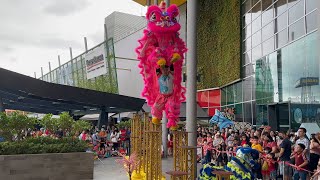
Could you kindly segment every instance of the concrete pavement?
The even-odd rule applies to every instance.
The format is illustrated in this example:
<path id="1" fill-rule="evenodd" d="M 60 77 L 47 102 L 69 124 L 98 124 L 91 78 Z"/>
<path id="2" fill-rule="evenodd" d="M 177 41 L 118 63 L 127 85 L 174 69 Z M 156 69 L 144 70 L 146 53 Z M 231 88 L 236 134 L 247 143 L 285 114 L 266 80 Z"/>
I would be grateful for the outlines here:
<path id="1" fill-rule="evenodd" d="M 110 157 L 112 158 L 108 158 L 102 159 L 102 162 L 98 161 L 100 160 L 95 160 L 94 165 L 94 180 L 128 180 L 128 178 L 125 171 L 121 165 L 116 162 L 117 157 Z M 166 158 L 162 160 L 162 173 L 167 176 L 165 178 L 169 179 L 171 178 L 164 173 L 171 170 L 173 170 L 173 158 L 169 157 L 171 158 Z M 201 166 L 202 165 L 198 164 L 198 172 L 199 170 Z"/>

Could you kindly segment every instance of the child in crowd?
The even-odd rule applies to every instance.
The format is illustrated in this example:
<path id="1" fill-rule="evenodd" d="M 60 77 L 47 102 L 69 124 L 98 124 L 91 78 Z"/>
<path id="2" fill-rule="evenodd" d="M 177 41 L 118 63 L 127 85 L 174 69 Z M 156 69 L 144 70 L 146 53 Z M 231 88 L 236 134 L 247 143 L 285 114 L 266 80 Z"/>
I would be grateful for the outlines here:
<path id="1" fill-rule="evenodd" d="M 263 148 L 262 147 L 260 143 L 259 145 L 259 138 L 256 136 L 255 135 L 252 139 L 252 146 L 251 144 L 252 149 L 255 149 L 261 153 L 263 152 Z"/>
<path id="2" fill-rule="evenodd" d="M 307 176 L 307 172 L 302 170 L 301 168 L 306 169 L 308 164 L 308 160 L 305 153 L 302 152 L 306 149 L 306 147 L 305 145 L 300 143 L 296 147 L 295 152 L 291 157 L 292 160 L 294 157 L 295 162 L 295 166 L 297 166 L 298 167 L 294 170 L 293 179 L 296 180 L 300 180 L 298 179 L 305 180 L 306 180 Z"/>
<path id="3" fill-rule="evenodd" d="M 268 153 L 265 157 L 263 161 L 262 170 L 263 179 L 266 180 L 270 179 L 271 180 L 276 180 L 277 175 L 276 166 L 275 156 L 273 152 L 272 154 L 271 151 L 268 151 Z"/>

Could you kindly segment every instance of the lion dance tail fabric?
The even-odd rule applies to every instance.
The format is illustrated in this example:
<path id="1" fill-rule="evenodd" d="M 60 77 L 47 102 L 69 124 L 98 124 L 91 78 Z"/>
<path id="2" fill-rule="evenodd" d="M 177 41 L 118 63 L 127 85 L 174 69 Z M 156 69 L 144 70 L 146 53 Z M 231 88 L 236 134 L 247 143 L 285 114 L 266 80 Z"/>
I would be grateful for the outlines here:
<path id="1" fill-rule="evenodd" d="M 187 50 L 184 42 L 179 36 L 178 32 L 181 27 L 177 20 L 180 11 L 176 5 L 172 5 L 166 9 L 166 4 L 162 1 L 159 6 L 149 6 L 146 16 L 148 22 L 147 29 L 145 29 L 143 37 L 138 41 L 139 45 L 136 49 L 136 53 L 138 54 L 140 73 L 142 75 L 144 82 L 144 87 L 141 95 L 146 99 L 148 104 L 152 110 L 151 112 L 153 117 L 151 121 L 155 124 L 159 124 L 162 118 L 162 112 L 165 111 L 168 119 L 167 127 L 173 129 L 177 128 L 177 123 L 179 119 L 181 102 L 185 100 L 185 88 L 181 86 L 182 78 L 182 67 L 184 59 L 184 54 Z"/>
<path id="2" fill-rule="evenodd" d="M 204 165 L 200 170 L 198 180 L 214 180 L 218 178 L 215 176 L 217 175 L 213 174 L 214 169 L 216 171 L 227 171 L 232 173 L 233 175 L 229 176 L 231 180 L 251 180 L 256 179 L 254 175 L 253 170 L 257 170 L 260 166 L 257 160 L 258 160 L 259 156 L 259 152 L 256 150 L 249 147 L 242 147 L 237 149 L 236 156 L 232 157 L 230 162 L 228 162 L 226 166 L 215 166 L 214 164 L 210 163 Z"/>

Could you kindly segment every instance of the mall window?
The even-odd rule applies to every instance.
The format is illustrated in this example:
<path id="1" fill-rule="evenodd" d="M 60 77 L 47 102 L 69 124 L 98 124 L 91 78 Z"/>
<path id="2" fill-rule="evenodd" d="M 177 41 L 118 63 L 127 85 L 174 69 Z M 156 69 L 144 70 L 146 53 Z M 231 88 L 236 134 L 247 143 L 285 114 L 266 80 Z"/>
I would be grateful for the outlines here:
<path id="1" fill-rule="evenodd" d="M 304 0 L 300 0 L 299 2 L 295 4 L 292 8 L 289 9 L 289 24 L 293 23 L 294 22 L 300 18 L 304 15 Z"/>
<path id="2" fill-rule="evenodd" d="M 256 111 L 256 102 L 254 101 L 252 101 L 252 124 L 255 125 L 257 124 Z"/>
<path id="3" fill-rule="evenodd" d="M 264 27 L 263 26 L 262 33 L 262 41 L 264 41 L 268 39 L 272 36 L 274 35 L 274 25 L 272 21 L 271 23 L 270 23 Z"/>
<path id="4" fill-rule="evenodd" d="M 245 65 L 251 62 L 251 50 L 247 52 L 246 51 L 243 55 L 243 59 L 242 57 L 243 61 L 243 65 Z"/>
<path id="5" fill-rule="evenodd" d="M 278 16 L 287 11 L 287 0 L 278 0 L 275 4 L 275 10 L 276 16 Z"/>
<path id="6" fill-rule="evenodd" d="M 252 17 L 252 21 L 253 21 L 258 17 L 262 18 L 260 17 L 262 16 L 260 16 L 262 11 L 261 10 L 261 1 L 259 1 L 259 2 L 255 4 L 253 8 L 251 9 Z"/>
<path id="7" fill-rule="evenodd" d="M 251 37 L 250 37 L 243 42 L 243 46 L 244 50 L 243 48 L 244 51 L 252 49 L 251 48 Z"/>
<path id="8" fill-rule="evenodd" d="M 242 11 L 244 12 L 248 12 L 251 8 L 252 7 L 251 4 L 251 0 L 246 0 L 242 6 Z"/>
<path id="9" fill-rule="evenodd" d="M 252 77 L 249 77 L 243 80 L 243 101 L 249 101 L 253 98 L 251 96 L 252 90 Z"/>
<path id="10" fill-rule="evenodd" d="M 270 53 L 274 51 L 274 37 L 272 37 L 270 38 L 263 43 L 263 56 L 268 55 Z"/>
<path id="11" fill-rule="evenodd" d="M 262 11 L 266 11 L 265 10 L 270 8 L 271 4 L 272 5 L 274 0 L 262 0 Z"/>
<path id="12" fill-rule="evenodd" d="M 243 120 L 243 104 L 241 103 L 239 104 L 235 104 L 235 108 L 234 106 L 235 110 L 235 121 L 238 122 L 242 122 Z"/>
<path id="13" fill-rule="evenodd" d="M 278 48 L 283 47 L 286 43 L 287 45 L 288 39 L 288 34 L 287 29 L 285 29 L 280 32 L 276 34 L 276 47 Z"/>
<path id="14" fill-rule="evenodd" d="M 299 38 L 303 35 L 305 34 L 304 18 L 301 18 L 301 19 L 290 26 L 289 27 L 289 41 L 292 41 Z"/>
<path id="15" fill-rule="evenodd" d="M 252 26 L 252 33 L 254 33 L 261 29 L 261 16 L 258 16 L 258 19 L 257 17 L 254 21 L 253 19 Z"/>
<path id="16" fill-rule="evenodd" d="M 261 43 L 261 31 L 260 31 L 256 32 L 256 33 L 252 35 L 252 47 L 254 47 Z"/>
<path id="17" fill-rule="evenodd" d="M 253 67 L 252 63 L 251 63 L 247 64 L 247 65 L 243 67 L 243 74 L 244 72 L 243 77 L 247 77 L 252 75 L 254 73 L 253 68 Z"/>
<path id="18" fill-rule="evenodd" d="M 317 6 L 317 1 L 320 1 L 318 0 L 306 0 L 306 13 L 308 13 L 315 9 Z"/>
<path id="19" fill-rule="evenodd" d="M 316 10 L 316 0 L 254 0 L 246 1 L 241 5 L 248 8 L 242 7 L 247 11 L 242 10 L 243 19 L 245 20 L 243 30 L 243 47 L 242 52 L 252 52 L 251 58 L 243 54 L 243 66 L 250 62 L 254 62 L 258 59 L 286 45 L 290 42 L 299 39 L 307 33 L 314 31 L 317 27 Z M 251 36 L 251 44 L 247 44 L 250 40 Z M 270 45 L 270 49 L 266 47 Z"/>
<path id="20" fill-rule="evenodd" d="M 243 121 L 245 122 L 252 123 L 252 111 L 251 102 L 246 102 L 248 103 L 243 103 L 243 111 L 244 119 Z"/>
<path id="21" fill-rule="evenodd" d="M 231 86 L 227 86 L 226 88 L 227 96 L 227 104 L 229 105 L 230 104 L 234 104 L 234 89 L 232 84 Z"/>
<path id="22" fill-rule="evenodd" d="M 239 103 L 243 101 L 242 96 L 243 96 L 242 91 L 242 83 L 241 81 L 235 84 L 234 85 L 234 96 L 235 94 L 234 99 L 235 103 Z"/>
<path id="23" fill-rule="evenodd" d="M 284 13 L 282 14 L 275 19 L 276 28 L 275 26 L 276 33 L 277 32 L 282 31 L 283 29 L 287 27 L 287 17 L 288 17 L 287 13 Z"/>
<path id="24" fill-rule="evenodd" d="M 261 56 L 262 58 L 262 54 L 261 45 L 260 45 L 256 46 L 256 47 L 252 49 L 252 61 L 254 64 L 255 60 L 256 60 L 260 58 Z"/>
<path id="25" fill-rule="evenodd" d="M 243 26 L 241 27 L 245 27 L 248 26 L 251 22 L 251 12 L 250 11 L 244 15 L 243 18 L 243 23 L 242 21 Z"/>
<path id="26" fill-rule="evenodd" d="M 306 27 L 307 33 L 308 33 L 316 29 L 317 29 L 317 16 L 318 10 L 314 11 L 306 16 Z"/>
<path id="27" fill-rule="evenodd" d="M 223 106 L 227 104 L 227 100 L 226 96 L 227 98 L 226 88 L 222 88 L 221 91 L 221 106 Z"/>

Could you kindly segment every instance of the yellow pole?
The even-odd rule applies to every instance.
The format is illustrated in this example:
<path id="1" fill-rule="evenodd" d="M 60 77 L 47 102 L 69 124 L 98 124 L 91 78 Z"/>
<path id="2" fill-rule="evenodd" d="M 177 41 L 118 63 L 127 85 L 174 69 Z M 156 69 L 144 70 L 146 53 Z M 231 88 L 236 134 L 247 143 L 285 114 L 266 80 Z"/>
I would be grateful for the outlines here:
<path id="1" fill-rule="evenodd" d="M 195 175 L 195 169 L 197 164 L 193 163 L 195 162 L 196 152 L 197 147 L 195 146 L 182 146 L 183 162 L 183 167 L 182 171 L 186 172 L 189 174 L 182 179 L 187 180 L 194 180 L 196 178 Z"/>
<path id="2" fill-rule="evenodd" d="M 188 138 L 188 133 L 184 131 L 174 131 L 173 134 L 173 150 L 174 166 L 174 170 L 177 171 L 182 171 L 183 166 L 182 159 L 183 161 L 182 150 L 181 146 L 187 146 Z"/>

